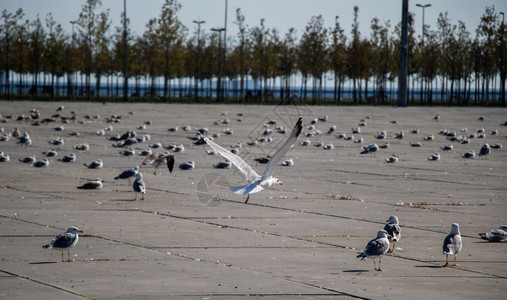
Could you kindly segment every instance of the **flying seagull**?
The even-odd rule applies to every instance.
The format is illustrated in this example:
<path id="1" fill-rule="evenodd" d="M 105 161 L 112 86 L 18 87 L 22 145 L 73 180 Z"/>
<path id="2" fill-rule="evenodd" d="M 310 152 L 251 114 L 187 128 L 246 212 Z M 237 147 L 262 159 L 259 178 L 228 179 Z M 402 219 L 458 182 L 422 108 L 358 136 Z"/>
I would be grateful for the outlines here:
<path id="1" fill-rule="evenodd" d="M 172 171 L 174 167 L 175 162 L 174 157 L 174 153 L 168 153 L 170 152 L 160 154 L 156 151 L 154 154 L 148 155 L 142 163 L 142 165 L 151 165 L 155 168 L 153 174 L 156 175 L 156 170 L 165 162 L 167 166 L 170 173 L 172 173 Z"/>
<path id="2" fill-rule="evenodd" d="M 41 247 L 45 249 L 53 249 L 61 251 L 62 257 L 62 262 L 64 262 L 64 250 L 68 250 L 68 262 L 71 262 L 70 255 L 70 249 L 76 245 L 79 239 L 78 232 L 80 233 L 84 232 L 76 227 L 72 226 L 73 227 L 69 227 L 65 233 L 59 235 L 48 244 Z"/>
<path id="3" fill-rule="evenodd" d="M 242 159 L 228 150 L 215 143 L 208 138 L 203 136 L 204 139 L 208 145 L 227 159 L 244 175 L 248 184 L 241 186 L 230 186 L 230 189 L 235 193 L 244 195 L 248 195 L 245 201 L 247 204 L 251 193 L 255 193 L 278 184 L 280 185 L 284 184 L 277 178 L 272 177 L 273 170 L 276 165 L 278 165 L 281 159 L 293 146 L 302 130 L 302 118 L 300 117 L 297 122 L 288 138 L 281 148 L 278 149 L 267 164 L 262 176 L 256 173 L 253 168 Z"/>

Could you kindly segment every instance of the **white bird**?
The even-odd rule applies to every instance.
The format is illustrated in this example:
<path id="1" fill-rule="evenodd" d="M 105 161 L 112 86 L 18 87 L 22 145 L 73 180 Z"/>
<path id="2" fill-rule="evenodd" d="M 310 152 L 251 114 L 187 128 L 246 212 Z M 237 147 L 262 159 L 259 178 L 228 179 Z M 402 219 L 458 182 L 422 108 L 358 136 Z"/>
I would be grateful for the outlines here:
<path id="1" fill-rule="evenodd" d="M 56 238 L 52 240 L 49 244 L 42 246 L 45 249 L 52 249 L 61 251 L 62 257 L 62 262 L 64 262 L 64 250 L 67 250 L 68 254 L 68 262 L 71 262 L 70 255 L 70 249 L 76 245 L 79 239 L 78 233 L 82 233 L 83 231 L 76 227 L 72 226 L 72 227 L 68 228 L 66 232 L 57 236 Z"/>
<path id="2" fill-rule="evenodd" d="M 47 167 L 49 164 L 49 160 L 45 158 L 42 159 L 32 164 L 34 165 L 31 165 L 38 168 L 41 167 Z"/>
<path id="3" fill-rule="evenodd" d="M 399 161 L 398 156 L 395 154 L 394 154 L 390 157 L 386 158 L 386 162 L 389 163 L 395 163 Z"/>
<path id="4" fill-rule="evenodd" d="M 56 157 L 57 155 L 57 151 L 53 149 L 49 150 L 48 150 L 42 153 L 43 154 L 48 157 Z"/>
<path id="5" fill-rule="evenodd" d="M 393 244 L 392 249 L 388 249 L 388 253 L 394 253 L 396 248 L 395 245 L 397 241 L 401 238 L 401 229 L 399 225 L 399 221 L 397 217 L 398 216 L 390 216 L 388 220 L 386 221 L 389 222 L 385 225 L 384 229 L 389 235 L 389 240 L 393 241 Z"/>
<path id="6" fill-rule="evenodd" d="M 292 158 L 288 158 L 290 159 L 287 159 L 282 162 L 282 166 L 293 166 L 294 164 L 294 162 Z"/>
<path id="7" fill-rule="evenodd" d="M 130 186 L 130 182 L 131 178 L 137 175 L 139 170 L 139 166 L 135 166 L 135 167 L 124 171 L 114 178 L 114 180 L 124 179 L 128 179 L 129 180 L 128 183 Z"/>
<path id="8" fill-rule="evenodd" d="M 390 246 L 388 238 L 388 234 L 385 230 L 381 230 L 377 232 L 377 237 L 369 241 L 364 251 L 356 257 L 361 257 L 361 261 L 371 257 L 373 258 L 374 266 L 376 271 L 382 271 L 380 266 L 381 262 L 381 257 L 386 254 Z M 375 259 L 377 257 L 379 257 L 379 266 L 377 269 Z"/>
<path id="9" fill-rule="evenodd" d="M 28 156 L 21 159 L 17 159 L 21 162 L 31 164 L 35 163 L 37 159 L 35 155 L 30 155 L 32 156 Z"/>
<path id="10" fill-rule="evenodd" d="M 475 151 L 471 150 L 469 151 L 468 151 L 462 154 L 462 157 L 465 158 L 475 158 Z"/>
<path id="11" fill-rule="evenodd" d="M 73 146 L 74 149 L 82 151 L 88 151 L 90 146 L 89 145 L 88 143 L 84 142 L 77 144 Z"/>
<path id="12" fill-rule="evenodd" d="M 507 225 L 501 225 L 495 230 L 491 230 L 490 232 L 484 233 L 479 233 L 480 237 L 487 240 L 491 242 L 507 242 Z"/>
<path id="13" fill-rule="evenodd" d="M 93 180 L 91 180 L 89 181 L 80 186 L 76 187 L 79 189 L 101 189 L 103 185 L 102 184 L 103 180 L 101 178 L 97 178 Z"/>
<path id="14" fill-rule="evenodd" d="M 28 133 L 26 132 L 24 132 L 23 136 L 19 138 L 17 144 L 22 144 L 24 146 L 28 146 L 32 144 L 32 141 Z"/>
<path id="15" fill-rule="evenodd" d="M 448 267 L 452 266 L 448 263 L 448 256 L 450 255 L 454 256 L 454 266 L 456 266 L 456 258 L 457 254 L 461 251 L 462 247 L 462 240 L 459 229 L 459 225 L 457 223 L 453 223 L 451 227 L 451 231 L 450 232 L 445 238 L 443 244 L 443 252 L 446 256 L 446 263 L 443 267 Z"/>
<path id="16" fill-rule="evenodd" d="M 428 157 L 428 161 L 429 160 L 435 161 L 440 160 L 440 154 L 437 152 L 433 154 Z"/>
<path id="17" fill-rule="evenodd" d="M 71 154 L 66 155 L 62 158 L 58 159 L 59 161 L 66 162 L 75 162 L 76 160 L 76 155 L 73 153 L 69 153 Z"/>
<path id="18" fill-rule="evenodd" d="M 359 153 L 361 154 L 365 154 L 370 153 L 373 155 L 380 149 L 378 145 L 374 143 L 367 146 L 364 146 L 362 147 L 363 151 Z"/>
<path id="19" fill-rule="evenodd" d="M 278 165 L 281 159 L 293 146 L 302 130 L 302 118 L 300 117 L 294 127 L 288 138 L 281 148 L 278 149 L 267 164 L 262 176 L 256 173 L 251 166 L 248 165 L 243 159 L 205 137 L 204 138 L 207 144 L 231 162 L 245 177 L 247 184 L 242 186 L 231 186 L 230 189 L 235 193 L 244 195 L 248 195 L 245 201 L 247 204 L 251 193 L 255 193 L 271 187 L 275 185 L 282 185 L 283 183 L 277 178 L 272 177 L 273 170 L 276 165 Z"/>
<path id="20" fill-rule="evenodd" d="M 8 162 L 10 159 L 9 155 L 1 151 L 0 152 L 0 162 Z"/>
<path id="21" fill-rule="evenodd" d="M 491 153 L 491 149 L 488 143 L 485 143 L 481 148 L 479 153 L 479 157 L 484 156 L 485 158 Z"/>
<path id="22" fill-rule="evenodd" d="M 142 179 L 142 175 L 141 173 L 137 173 L 136 178 L 133 183 L 133 189 L 135 193 L 135 200 L 137 200 L 137 194 L 140 193 L 141 195 L 141 199 L 139 200 L 144 200 L 144 195 L 146 191 L 146 189 L 144 181 Z"/>
<path id="23" fill-rule="evenodd" d="M 101 168 L 103 167 L 103 163 L 102 160 L 98 159 L 96 160 L 86 164 L 84 164 L 85 166 L 91 169 L 96 169 Z"/>

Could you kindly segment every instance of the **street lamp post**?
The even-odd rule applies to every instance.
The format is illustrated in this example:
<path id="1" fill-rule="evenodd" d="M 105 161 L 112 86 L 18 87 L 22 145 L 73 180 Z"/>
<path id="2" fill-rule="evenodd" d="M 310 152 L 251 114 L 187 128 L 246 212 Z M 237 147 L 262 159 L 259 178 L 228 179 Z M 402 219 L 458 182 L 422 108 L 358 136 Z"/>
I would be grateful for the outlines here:
<path id="1" fill-rule="evenodd" d="M 127 22 L 126 15 L 127 17 L 126 8 L 126 0 L 124 0 L 124 25 L 123 37 L 124 47 L 124 59 L 123 57 L 124 68 L 123 72 L 124 72 L 123 94 L 123 100 L 126 101 L 128 100 L 128 76 L 127 71 L 128 73 L 127 66 Z"/>
<path id="2" fill-rule="evenodd" d="M 433 6 L 430 4 L 426 4 L 422 5 L 420 4 L 416 4 L 416 6 L 422 8 L 422 52 L 424 53 L 425 48 L 424 47 L 425 28 L 425 8 Z M 421 80 L 420 93 L 421 103 L 423 100 L 423 80 L 421 75 Z"/>
<path id="3" fill-rule="evenodd" d="M 225 6 L 224 29 L 223 27 L 224 33 L 224 41 L 223 60 L 223 67 L 224 83 L 225 83 L 226 79 L 226 53 L 227 45 L 226 47 L 227 37 L 227 18 L 228 4 L 228 0 L 225 0 Z M 225 94 L 225 93 L 222 93 L 223 100 L 224 99 L 226 99 Z M 224 85 L 225 87 L 225 84 L 222 84 Z M 223 92 L 223 88 L 222 91 Z"/>
<path id="4" fill-rule="evenodd" d="M 421 7 L 422 9 L 422 42 L 424 46 L 425 25 L 425 8 L 433 6 L 430 4 L 426 4 L 422 5 L 420 4 L 416 4 L 417 7 Z"/>
<path id="5" fill-rule="evenodd" d="M 195 23 L 198 25 L 197 40 L 197 56 L 196 71 L 196 75 L 194 79 L 194 88 L 195 98 L 198 99 L 198 81 L 200 65 L 200 59 L 199 61 L 200 55 L 200 42 L 201 44 L 200 38 L 200 34 L 201 24 L 205 23 L 205 21 L 200 21 L 202 20 L 195 21 L 194 19 L 193 23 Z"/>
<path id="6" fill-rule="evenodd" d="M 218 64 L 217 84 L 217 102 L 224 99 L 223 98 L 222 92 L 221 77 L 221 32 L 226 30 L 224 29 L 226 28 L 214 28 L 210 30 L 218 33 L 219 40 L 218 53 L 218 60 L 217 58 Z"/>
<path id="7" fill-rule="evenodd" d="M 73 73 L 70 81 L 70 95 L 72 100 L 74 100 L 74 82 L 76 77 L 74 72 L 71 73 Z M 72 24 L 72 44 L 70 57 L 72 58 L 72 50 L 74 46 L 74 26 L 77 22 L 76 20 L 74 21 L 70 21 L 70 24 Z M 72 59 L 70 59 L 70 64 L 73 64 Z M 73 66 L 72 67 L 73 69 Z"/>

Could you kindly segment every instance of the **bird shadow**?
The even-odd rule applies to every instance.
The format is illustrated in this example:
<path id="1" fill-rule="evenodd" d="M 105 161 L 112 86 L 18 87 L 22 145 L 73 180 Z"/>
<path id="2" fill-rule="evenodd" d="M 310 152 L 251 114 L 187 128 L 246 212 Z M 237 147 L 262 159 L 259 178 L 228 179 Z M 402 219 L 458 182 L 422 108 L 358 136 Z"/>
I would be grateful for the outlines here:
<path id="1" fill-rule="evenodd" d="M 117 202 L 134 202 L 138 200 L 133 199 L 111 199 L 108 201 Z"/>
<path id="2" fill-rule="evenodd" d="M 414 267 L 418 268 L 423 268 L 438 269 L 443 268 L 443 266 L 429 265 L 421 265 L 417 266 Z"/>
<path id="3" fill-rule="evenodd" d="M 366 270 L 362 269 L 364 270 L 344 270 L 341 272 L 350 273 L 355 273 L 364 272 L 368 272 L 371 270 Z"/>
<path id="4" fill-rule="evenodd" d="M 50 261 L 46 261 L 44 262 L 31 262 L 28 264 L 35 265 L 50 264 L 54 264 L 58 262 Z"/>

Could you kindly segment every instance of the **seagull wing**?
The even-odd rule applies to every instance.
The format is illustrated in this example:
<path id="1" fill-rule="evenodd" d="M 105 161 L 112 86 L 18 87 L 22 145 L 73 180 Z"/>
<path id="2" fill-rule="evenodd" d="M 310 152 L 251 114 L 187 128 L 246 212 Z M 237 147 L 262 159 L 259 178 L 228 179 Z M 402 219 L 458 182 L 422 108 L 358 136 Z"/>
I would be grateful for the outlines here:
<path id="1" fill-rule="evenodd" d="M 290 135 L 282 147 L 278 149 L 268 163 L 263 174 L 262 178 L 267 178 L 271 176 L 274 168 L 279 162 L 284 155 L 291 149 L 296 141 L 302 130 L 302 118 L 300 117 L 297 122 L 292 131 Z"/>
<path id="2" fill-rule="evenodd" d="M 212 141 L 208 137 L 202 136 L 208 145 L 225 158 L 229 160 L 232 164 L 236 166 L 239 171 L 243 173 L 247 181 L 251 182 L 259 179 L 260 177 L 253 169 L 253 168 L 237 155 L 224 148 Z"/>
<path id="3" fill-rule="evenodd" d="M 172 171 L 174 167 L 175 161 L 174 154 L 171 153 L 166 156 L 166 161 L 169 172 L 172 173 Z"/>

